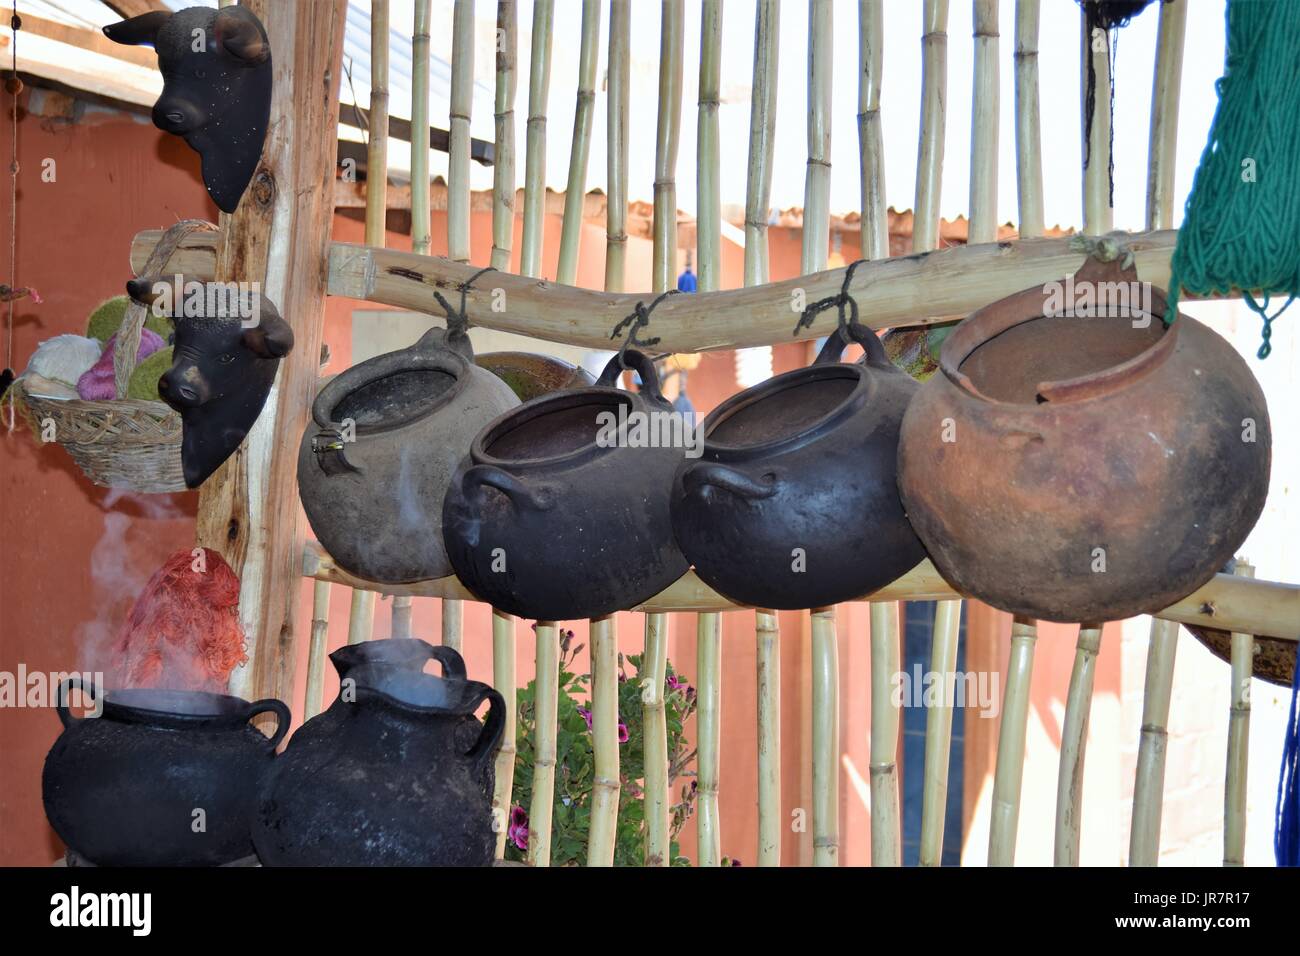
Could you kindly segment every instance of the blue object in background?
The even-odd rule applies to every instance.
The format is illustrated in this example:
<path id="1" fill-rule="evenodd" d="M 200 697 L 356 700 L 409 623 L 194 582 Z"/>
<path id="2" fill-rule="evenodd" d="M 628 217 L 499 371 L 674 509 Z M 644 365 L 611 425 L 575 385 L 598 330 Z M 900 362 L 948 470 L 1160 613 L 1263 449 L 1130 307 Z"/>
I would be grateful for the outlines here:
<path id="1" fill-rule="evenodd" d="M 677 288 L 680 292 L 693 293 L 697 292 L 698 284 L 696 275 L 692 271 L 689 262 L 684 271 L 677 279 Z"/>

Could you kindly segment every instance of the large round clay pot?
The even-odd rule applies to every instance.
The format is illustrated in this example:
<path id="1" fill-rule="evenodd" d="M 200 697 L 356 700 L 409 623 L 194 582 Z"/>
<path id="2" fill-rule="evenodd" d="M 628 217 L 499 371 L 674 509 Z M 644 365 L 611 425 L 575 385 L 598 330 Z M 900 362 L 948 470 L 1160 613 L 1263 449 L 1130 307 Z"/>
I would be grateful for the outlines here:
<path id="1" fill-rule="evenodd" d="M 925 554 L 904 513 L 897 487 L 896 456 L 900 423 L 918 384 L 891 364 L 877 335 L 855 322 L 836 330 L 811 366 L 781 374 L 726 400 L 705 419 L 702 457 L 679 466 L 672 494 L 673 528 L 678 544 L 703 581 L 736 603 L 783 609 L 820 608 L 870 593 L 910 570 Z M 850 338 L 862 344 L 867 355 L 857 364 L 838 362 Z"/>
<path id="2" fill-rule="evenodd" d="M 448 553 L 459 580 L 481 599 L 513 615 L 542 620 L 567 620 L 599 616 L 642 603 L 676 580 L 689 569 L 671 534 L 669 495 L 673 474 L 685 455 L 682 442 L 645 447 L 630 438 L 631 430 L 676 414 L 661 394 L 652 361 L 631 350 L 626 357 L 642 378 L 642 392 L 630 393 L 614 386 L 621 369 L 617 355 L 606 367 L 596 385 L 536 398 L 498 418 L 479 435 L 450 485 L 444 506 L 443 529 Z"/>
<path id="3" fill-rule="evenodd" d="M 217 866 L 253 855 L 249 826 L 259 785 L 291 720 L 285 704 L 271 699 L 251 703 L 235 697 L 196 691 L 133 689 L 108 691 L 98 717 L 73 718 L 66 705 L 68 689 L 82 684 L 75 677 L 61 685 L 57 711 L 65 728 L 46 758 L 42 779 L 44 808 L 51 826 L 68 847 L 85 860 L 101 866 Z M 270 739 L 249 724 L 251 717 L 269 712 L 277 715 L 278 727 Z"/>
<path id="4" fill-rule="evenodd" d="M 340 676 L 340 695 L 326 711 L 303 724 L 264 780 L 252 830 L 258 856 L 267 866 L 490 866 L 496 846 L 491 804 L 494 778 L 493 759 L 505 727 L 505 701 L 488 685 L 465 679 L 464 662 L 455 650 L 408 639 L 387 639 L 346 647 L 330 656 Z M 438 660 L 444 667 L 443 678 L 422 672 L 428 660 Z M 485 701 L 491 704 L 483 724 L 472 714 Z"/>
<path id="5" fill-rule="evenodd" d="M 312 417 L 301 442 L 298 466 L 299 493 L 306 515 L 321 545 L 349 574 L 380 583 L 403 583 L 447 576 L 451 571 L 443 546 L 441 530 L 442 501 L 451 475 L 479 430 L 503 411 L 520 404 L 510 388 L 495 375 L 475 365 L 467 336 L 434 328 L 409 348 L 381 355 L 353 367 L 329 381 L 313 402 Z"/>
<path id="6" fill-rule="evenodd" d="M 1089 261 L 1071 280 L 1026 290 L 975 312 L 957 327 L 942 347 L 939 373 L 924 385 L 905 416 L 900 440 L 900 487 L 909 517 L 938 569 L 954 587 L 999 609 L 1050 621 L 1095 623 L 1160 610 L 1208 582 L 1240 545 L 1261 513 L 1268 488 L 1271 434 L 1264 396 L 1246 364 L 1223 338 L 1184 314 L 1166 328 L 1164 297 L 1137 283 L 1135 271 Z M 1129 308 L 1091 316 L 1065 313 L 1061 307 L 1084 296 L 1117 298 L 1119 288 L 1131 293 Z M 1133 305 L 1146 293 L 1151 305 Z"/>

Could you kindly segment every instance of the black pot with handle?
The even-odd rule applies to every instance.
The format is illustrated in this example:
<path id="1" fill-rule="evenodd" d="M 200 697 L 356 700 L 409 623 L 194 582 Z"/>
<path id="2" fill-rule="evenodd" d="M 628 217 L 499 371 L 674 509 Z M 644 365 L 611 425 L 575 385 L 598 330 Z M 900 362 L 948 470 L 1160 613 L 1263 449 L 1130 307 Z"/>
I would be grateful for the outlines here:
<path id="1" fill-rule="evenodd" d="M 501 416 L 480 433 L 452 480 L 444 504 L 443 525 L 447 552 L 458 578 L 480 599 L 516 616 L 551 621 L 596 617 L 638 605 L 668 586 L 689 569 L 671 534 L 668 497 L 674 472 L 684 457 L 685 428 L 692 427 L 662 395 L 652 360 L 631 349 L 625 359 L 640 375 L 643 390 L 636 394 L 615 387 L 624 366 L 615 355 L 594 386 L 540 396 Z"/>
<path id="2" fill-rule="evenodd" d="M 62 683 L 56 710 L 65 728 L 46 758 L 42 780 L 43 800 L 48 821 L 65 844 L 88 862 L 105 866 L 217 866 L 253 855 L 249 826 L 259 785 L 273 763 L 274 752 L 290 725 L 289 709 L 279 700 L 267 699 L 252 703 L 236 697 L 205 692 L 156 689 L 126 689 L 107 692 L 99 716 L 73 717 L 66 704 L 71 687 L 84 687 L 77 677 Z M 254 716 L 274 712 L 279 723 L 270 739 L 248 723 Z"/>
<path id="3" fill-rule="evenodd" d="M 260 860 L 267 866 L 487 866 L 492 862 L 496 842 L 491 803 L 494 779 L 494 756 L 505 728 L 505 700 L 491 686 L 467 679 L 464 661 L 454 649 L 411 639 L 385 639 L 345 647 L 330 656 L 340 676 L 340 694 L 327 710 L 298 729 L 264 782 L 253 825 L 253 837 Z M 442 677 L 422 672 L 431 659 L 443 665 Z M 490 707 L 483 723 L 473 714 L 486 701 Z"/>
<path id="4" fill-rule="evenodd" d="M 704 582 L 736 603 L 782 609 L 817 608 L 863 596 L 889 583 L 921 561 L 925 553 L 903 510 L 896 482 L 899 425 L 918 384 L 890 362 L 877 335 L 855 321 L 837 327 L 811 366 L 778 375 L 723 402 L 705 420 L 701 459 L 680 465 L 672 490 L 672 523 L 677 542 Z M 840 363 L 840 356 L 851 339 L 861 343 L 866 354 L 857 364 Z"/>

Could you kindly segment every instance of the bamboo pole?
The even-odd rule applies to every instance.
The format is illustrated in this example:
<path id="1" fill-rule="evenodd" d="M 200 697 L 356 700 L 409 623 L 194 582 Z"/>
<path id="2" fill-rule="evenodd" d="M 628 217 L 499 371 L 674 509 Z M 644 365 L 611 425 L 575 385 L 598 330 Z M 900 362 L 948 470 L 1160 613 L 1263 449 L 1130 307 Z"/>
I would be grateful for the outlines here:
<path id="1" fill-rule="evenodd" d="M 1084 234 L 1101 235 L 1113 230 L 1113 211 L 1110 194 L 1110 173 L 1111 109 L 1109 93 L 1111 70 L 1108 39 L 1102 28 L 1096 28 L 1095 35 L 1089 36 L 1086 9 L 1082 13 L 1082 99 L 1086 103 L 1088 60 L 1092 61 L 1095 77 L 1094 109 L 1091 130 L 1087 129 L 1085 120 L 1083 133 L 1085 154 L 1088 158 L 1083 177 Z M 1081 118 L 1086 117 L 1086 106 L 1081 111 Z"/>
<path id="2" fill-rule="evenodd" d="M 493 800 L 494 820 L 497 835 L 495 855 L 497 859 L 503 858 L 508 831 L 508 822 L 513 803 L 513 788 L 514 768 L 517 749 L 517 698 L 515 618 L 494 608 L 492 620 L 493 656 L 493 684 L 502 695 L 506 703 L 506 720 L 501 742 L 495 760 L 495 776 Z"/>
<path id="3" fill-rule="evenodd" d="M 429 171 L 430 129 L 429 95 L 430 77 L 430 38 L 431 0 L 414 0 L 413 12 L 412 62 L 411 159 L 411 220 L 412 252 L 427 255 L 431 247 L 430 180 Z M 395 602 L 394 613 L 398 606 Z"/>
<path id="4" fill-rule="evenodd" d="M 1039 31 L 1041 0 L 1016 0 L 1015 64 L 1015 117 L 1019 235 L 1021 239 L 1042 236 L 1044 229 L 1038 36 Z"/>
<path id="5" fill-rule="evenodd" d="M 1243 578 L 1219 573 L 1206 585 L 1152 616 L 1185 624 L 1300 641 L 1300 585 Z M 729 611 L 743 610 L 744 606 L 733 604 L 702 583 L 693 571 L 688 573 L 643 604 L 627 610 L 649 613 Z M 862 601 L 919 600 L 947 600 L 958 596 L 927 559 L 877 592 L 857 598 Z M 305 546 L 300 572 L 305 576 L 353 587 L 374 586 L 341 570 L 314 540 Z M 433 597 L 453 596 L 473 600 L 473 596 L 454 576 L 385 588 L 390 592 Z"/>
<path id="6" fill-rule="evenodd" d="M 1225 782 L 1224 841 L 1224 866 L 1244 866 L 1245 848 L 1247 779 L 1250 718 L 1250 691 L 1253 672 L 1254 639 L 1251 634 L 1233 631 L 1231 635 L 1231 698 Z M 1238 558 L 1233 572 L 1239 577 L 1254 578 L 1255 568 L 1244 559 Z"/>
<path id="7" fill-rule="evenodd" d="M 971 172 L 969 186 L 969 242 L 988 243 L 997 240 L 998 152 L 1000 105 L 998 0 L 973 0 L 974 54 L 971 135 Z"/>
<path id="8" fill-rule="evenodd" d="M 458 599 L 444 598 L 442 602 L 441 629 L 441 643 L 459 652 L 462 648 L 463 618 L 463 602 Z"/>
<path id="9" fill-rule="evenodd" d="M 586 191 L 586 181 L 594 108 L 600 21 L 600 0 L 583 0 L 582 10 L 577 99 L 565 197 L 556 281 L 572 285 L 576 277 Z"/>
<path id="10" fill-rule="evenodd" d="M 811 728 L 813 860 L 814 866 L 839 866 L 839 752 L 838 654 L 834 606 L 814 609 L 811 614 L 812 634 L 811 652 L 812 656 L 812 724 Z"/>
<path id="11" fill-rule="evenodd" d="M 780 11 L 779 0 L 756 0 L 755 37 L 746 197 L 744 270 L 746 287 L 766 284 L 769 278 L 768 221 L 776 117 L 779 56 L 779 29 Z"/>
<path id="12" fill-rule="evenodd" d="M 1167 729 L 1172 689 L 1179 625 L 1152 618 L 1144 693 L 1143 714 L 1135 779 L 1130 835 L 1129 862 L 1130 866 L 1156 866 L 1159 854 L 1159 840 L 1168 736 Z"/>
<path id="13" fill-rule="evenodd" d="M 554 6 L 553 0 L 535 0 L 532 19 L 529 97 L 529 113 L 527 122 L 523 226 L 520 256 L 520 274 L 532 277 L 540 276 L 545 210 L 545 167 L 547 108 L 549 93 L 551 46 Z"/>
<path id="14" fill-rule="evenodd" d="M 529 818 L 528 862 L 535 867 L 550 866 L 552 815 L 555 789 L 559 663 L 558 627 L 556 623 L 539 621 L 536 628 L 535 729 L 533 781 Z"/>
<path id="15" fill-rule="evenodd" d="M 721 264 L 721 222 L 719 130 L 722 0 L 704 0 L 701 15 L 701 42 L 697 127 L 697 270 L 699 291 L 715 291 L 720 287 Z"/>
<path id="16" fill-rule="evenodd" d="M 452 70 L 450 92 L 447 197 L 448 259 L 467 263 L 470 258 L 470 129 L 473 89 L 474 55 L 474 0 L 455 0 L 453 7 L 452 45 Z"/>
<path id="17" fill-rule="evenodd" d="M 861 255 L 868 259 L 886 258 L 890 255 L 887 211 L 885 193 L 883 131 L 880 110 L 880 92 L 883 74 L 884 45 L 883 0 L 859 0 L 859 72 L 858 121 L 861 185 Z"/>
<path id="18" fill-rule="evenodd" d="M 376 592 L 360 588 L 354 588 L 351 597 L 347 644 L 352 645 L 372 640 L 375 597 Z"/>
<path id="19" fill-rule="evenodd" d="M 587 866 L 612 866 L 614 862 L 621 785 L 618 731 L 618 651 L 615 615 L 590 620 L 592 685 L 592 724 L 594 763 Z"/>
<path id="20" fill-rule="evenodd" d="M 937 248 L 939 235 L 940 197 L 945 141 L 947 86 L 947 26 L 949 7 L 948 0 L 925 0 L 923 16 L 923 74 L 921 98 L 921 113 L 913 223 L 913 252 L 922 252 Z"/>
<path id="21" fill-rule="evenodd" d="M 313 607 L 304 708 L 304 719 L 309 719 L 321 712 L 323 704 L 323 687 L 325 663 L 328 652 L 329 605 L 331 585 L 324 581 L 315 581 L 313 587 Z"/>
<path id="22" fill-rule="evenodd" d="M 412 638 L 412 597 L 408 595 L 394 595 L 393 598 L 390 636 L 396 638 Z"/>
<path id="23" fill-rule="evenodd" d="M 831 170 L 833 11 L 831 0 L 809 0 L 807 161 L 802 234 L 801 271 L 805 274 L 825 269 L 829 248 L 829 203 Z"/>
<path id="24" fill-rule="evenodd" d="M 652 613 L 645 616 L 645 645 L 641 673 L 643 717 L 644 771 L 644 816 L 646 827 L 646 845 L 645 862 L 647 866 L 667 866 L 671 863 L 670 808 L 665 700 L 667 637 L 668 619 L 666 614 Z"/>
<path id="25" fill-rule="evenodd" d="M 773 611 L 761 609 L 755 612 L 757 654 L 758 778 L 757 783 L 758 822 L 758 849 L 757 866 L 780 866 L 782 827 L 780 791 L 780 651 L 778 617 Z"/>
<path id="26" fill-rule="evenodd" d="M 368 132 L 366 198 L 365 243 L 369 246 L 382 247 L 385 242 L 388 153 L 389 99 L 388 83 L 389 79 L 390 7 L 389 0 L 371 0 L 370 25 L 371 86 L 369 104 L 370 128 Z M 321 131 L 313 130 L 312 135 L 319 135 Z"/>
<path id="27" fill-rule="evenodd" d="M 719 808 L 721 729 L 721 630 L 719 614 L 700 614 L 697 619 L 697 781 L 698 785 L 697 804 L 697 866 L 716 867 L 721 865 L 721 830 Z"/>
<path id="28" fill-rule="evenodd" d="M 1189 5 L 1187 0 L 1169 0 L 1160 5 L 1156 60 L 1153 82 L 1149 143 L 1146 211 L 1147 229 L 1170 228 L 1173 224 L 1176 153 L 1183 54 Z"/>
<path id="29" fill-rule="evenodd" d="M 991 813 L 988 865 L 993 866 L 1012 866 L 1014 861 L 1024 765 L 1026 736 L 1033 662 L 1037 633 L 1035 621 L 1017 616 L 1013 619 L 1010 641 L 1010 651 L 1001 717 Z"/>
<path id="30" fill-rule="evenodd" d="M 1098 624 L 1080 627 L 1062 727 L 1057 792 L 1054 852 L 1054 863 L 1058 866 L 1077 866 L 1079 861 L 1080 819 L 1082 810 L 1082 792 L 1085 750 L 1097 659 L 1103 627 Z"/>
<path id="31" fill-rule="evenodd" d="M 901 866 L 901 818 L 897 756 L 899 743 L 900 713 L 894 692 L 894 677 L 901 672 L 900 649 L 900 609 L 897 602 L 876 602 L 871 604 L 871 715 L 870 736 L 871 866 Z"/>
<path id="32" fill-rule="evenodd" d="M 491 267 L 499 271 L 510 270 L 516 195 L 514 110 L 517 82 L 517 12 L 515 0 L 498 0 L 496 26 L 496 78 L 494 111 L 495 127 L 495 143 L 493 177 L 493 243 L 490 260 Z"/>
<path id="33" fill-rule="evenodd" d="M 624 290 L 627 240 L 626 223 L 628 200 L 628 135 L 630 44 L 630 13 L 629 0 L 611 0 L 608 47 L 607 154 L 607 185 L 605 290 L 619 292 Z"/>
<path id="34" fill-rule="evenodd" d="M 677 162 L 683 80 L 684 0 L 663 0 L 662 6 L 655 171 L 653 194 L 653 286 L 657 293 L 674 287 L 677 243 L 677 212 L 675 175 Z"/>
<path id="35" fill-rule="evenodd" d="M 947 805 L 948 781 L 953 713 L 953 684 L 958 648 L 961 608 L 961 601 L 940 601 L 936 608 L 932 637 L 930 669 L 931 678 L 942 681 L 942 702 L 926 708 L 926 724 L 921 831 L 919 861 L 922 866 L 941 866 L 944 827 Z"/>

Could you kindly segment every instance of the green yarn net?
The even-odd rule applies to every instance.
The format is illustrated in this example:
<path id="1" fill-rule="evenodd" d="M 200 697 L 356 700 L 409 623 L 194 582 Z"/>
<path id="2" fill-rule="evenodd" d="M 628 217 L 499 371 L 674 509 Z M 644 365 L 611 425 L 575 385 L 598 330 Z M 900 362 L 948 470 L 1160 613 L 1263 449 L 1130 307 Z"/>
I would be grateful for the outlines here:
<path id="1" fill-rule="evenodd" d="M 1224 74 L 1216 83 L 1219 100 L 1206 146 L 1197 169 L 1172 261 L 1167 317 L 1176 317 L 1180 288 L 1199 295 L 1242 290 L 1248 306 L 1264 320 L 1258 358 L 1270 355 L 1271 324 L 1300 293 L 1300 3 L 1295 0 L 1229 0 L 1227 7 L 1227 51 Z M 1270 316 L 1270 299 L 1285 294 L 1287 301 Z"/>

